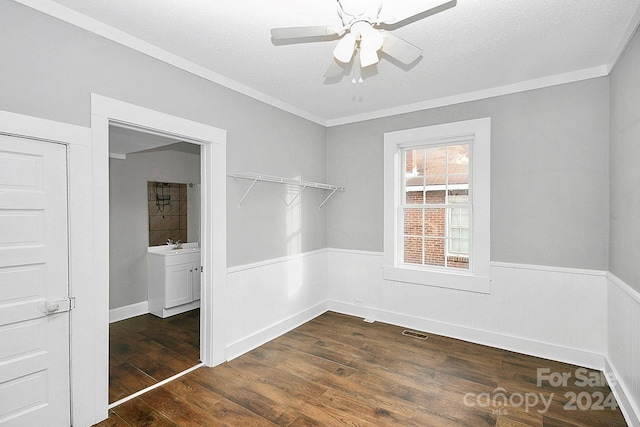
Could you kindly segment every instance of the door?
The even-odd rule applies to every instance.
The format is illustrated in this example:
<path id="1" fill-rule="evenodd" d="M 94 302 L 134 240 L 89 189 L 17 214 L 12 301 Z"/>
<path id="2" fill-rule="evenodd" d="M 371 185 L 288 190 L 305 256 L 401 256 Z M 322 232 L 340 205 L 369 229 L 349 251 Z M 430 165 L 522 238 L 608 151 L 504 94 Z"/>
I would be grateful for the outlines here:
<path id="1" fill-rule="evenodd" d="M 0 135 L 0 426 L 70 426 L 70 396 L 69 371 L 70 331 L 68 289 L 67 183 L 66 146 L 57 144 Z"/>
<path id="2" fill-rule="evenodd" d="M 188 303 L 193 302 L 192 287 L 192 264 L 179 264 L 166 267 L 165 309 Z"/>

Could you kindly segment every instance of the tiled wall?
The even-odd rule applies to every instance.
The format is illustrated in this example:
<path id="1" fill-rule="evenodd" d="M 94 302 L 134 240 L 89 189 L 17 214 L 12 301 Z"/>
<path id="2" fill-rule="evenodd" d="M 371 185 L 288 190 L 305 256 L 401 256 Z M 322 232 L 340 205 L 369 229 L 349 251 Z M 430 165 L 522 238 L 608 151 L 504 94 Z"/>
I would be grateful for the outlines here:
<path id="1" fill-rule="evenodd" d="M 149 237 L 149 246 L 156 246 L 166 244 L 168 238 L 175 241 L 179 240 L 184 243 L 187 242 L 187 184 L 171 183 L 159 183 L 151 180 L 148 184 Z"/>

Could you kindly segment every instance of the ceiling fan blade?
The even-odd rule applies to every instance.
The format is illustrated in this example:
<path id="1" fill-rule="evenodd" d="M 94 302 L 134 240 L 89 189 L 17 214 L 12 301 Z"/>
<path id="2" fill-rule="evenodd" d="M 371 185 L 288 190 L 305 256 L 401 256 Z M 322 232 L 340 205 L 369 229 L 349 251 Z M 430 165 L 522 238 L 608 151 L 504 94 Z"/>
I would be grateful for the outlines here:
<path id="1" fill-rule="evenodd" d="M 385 33 L 386 38 L 381 49 L 384 53 L 394 58 L 404 64 L 409 65 L 418 59 L 423 54 L 423 50 L 408 42 L 403 39 L 388 32 Z"/>
<path id="2" fill-rule="evenodd" d="M 407 15 L 402 15 L 398 17 L 394 17 L 387 20 L 383 19 L 379 20 L 381 25 L 389 29 L 393 28 L 394 29 L 439 13 L 456 6 L 458 0 L 451 0 L 443 1 L 441 0 L 438 5 Z M 433 5 L 433 2 L 429 3 Z"/>
<path id="3" fill-rule="evenodd" d="M 339 30 L 333 27 L 325 26 L 306 26 L 304 27 L 289 27 L 275 28 L 271 29 L 271 35 L 273 39 L 290 39 L 295 38 L 318 37 L 326 37 L 326 36 L 339 34 Z"/>

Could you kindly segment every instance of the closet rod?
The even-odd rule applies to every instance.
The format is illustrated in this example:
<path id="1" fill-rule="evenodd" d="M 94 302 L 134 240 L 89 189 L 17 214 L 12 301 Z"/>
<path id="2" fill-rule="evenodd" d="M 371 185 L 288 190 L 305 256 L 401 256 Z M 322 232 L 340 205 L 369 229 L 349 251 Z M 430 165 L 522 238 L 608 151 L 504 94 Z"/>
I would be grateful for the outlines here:
<path id="1" fill-rule="evenodd" d="M 325 200 L 320 204 L 319 209 L 334 195 L 336 191 L 345 191 L 344 187 L 328 184 L 308 181 L 298 180 L 276 176 L 252 173 L 234 173 L 228 175 L 229 177 L 252 180 L 252 183 L 238 203 L 238 207 L 240 207 L 242 203 L 258 181 L 267 182 L 299 187 L 300 191 L 296 195 L 289 203 L 285 202 L 289 207 L 297 197 L 299 197 L 302 192 L 305 188 L 313 188 L 326 190 L 330 190 L 331 192 Z"/>

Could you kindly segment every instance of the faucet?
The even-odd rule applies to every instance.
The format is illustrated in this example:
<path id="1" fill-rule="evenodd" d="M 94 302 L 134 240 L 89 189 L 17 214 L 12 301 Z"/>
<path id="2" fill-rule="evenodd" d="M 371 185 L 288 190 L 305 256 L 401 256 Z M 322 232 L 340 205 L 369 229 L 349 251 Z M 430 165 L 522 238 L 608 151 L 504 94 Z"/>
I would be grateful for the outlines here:
<path id="1" fill-rule="evenodd" d="M 166 243 L 168 245 L 173 245 L 173 249 L 177 250 L 182 249 L 182 244 L 180 240 L 175 241 L 175 243 L 172 239 L 168 239 Z"/>

